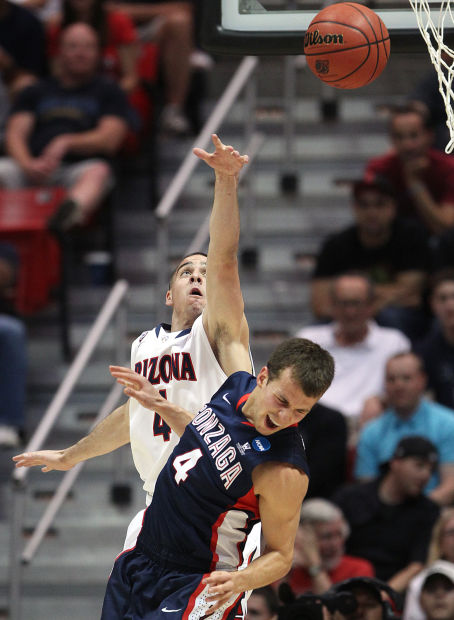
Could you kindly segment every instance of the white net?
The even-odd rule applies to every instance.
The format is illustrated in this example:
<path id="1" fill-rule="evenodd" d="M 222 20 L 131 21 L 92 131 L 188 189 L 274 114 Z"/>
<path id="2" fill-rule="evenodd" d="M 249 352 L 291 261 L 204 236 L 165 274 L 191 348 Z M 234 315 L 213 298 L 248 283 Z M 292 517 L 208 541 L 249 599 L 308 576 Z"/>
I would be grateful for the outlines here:
<path id="1" fill-rule="evenodd" d="M 454 76 L 454 51 L 444 42 L 445 29 L 452 29 L 454 25 L 454 14 L 449 0 L 444 0 L 436 3 L 436 9 L 432 0 L 409 0 L 415 14 L 420 32 L 426 43 L 432 63 L 437 71 L 439 84 L 439 89 L 444 101 L 447 117 L 447 124 L 450 134 L 450 140 L 445 149 L 448 154 L 454 150 L 454 112 L 453 108 L 454 94 L 452 89 Z"/>

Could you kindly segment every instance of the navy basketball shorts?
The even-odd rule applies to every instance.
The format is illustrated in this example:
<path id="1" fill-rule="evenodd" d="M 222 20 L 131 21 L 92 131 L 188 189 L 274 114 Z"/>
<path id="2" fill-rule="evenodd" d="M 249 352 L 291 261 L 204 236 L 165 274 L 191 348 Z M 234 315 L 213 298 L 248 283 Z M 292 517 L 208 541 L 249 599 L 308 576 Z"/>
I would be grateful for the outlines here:
<path id="1" fill-rule="evenodd" d="M 108 582 L 103 605 L 101 620 L 197 620 L 206 615 L 212 603 L 207 602 L 206 597 L 208 587 L 201 582 L 208 574 L 182 572 L 163 567 L 143 553 L 134 549 L 122 553 L 116 560 Z M 241 601 L 244 595 L 240 593 L 233 596 L 225 605 L 210 616 L 211 620 L 233 620 L 242 616 Z"/>

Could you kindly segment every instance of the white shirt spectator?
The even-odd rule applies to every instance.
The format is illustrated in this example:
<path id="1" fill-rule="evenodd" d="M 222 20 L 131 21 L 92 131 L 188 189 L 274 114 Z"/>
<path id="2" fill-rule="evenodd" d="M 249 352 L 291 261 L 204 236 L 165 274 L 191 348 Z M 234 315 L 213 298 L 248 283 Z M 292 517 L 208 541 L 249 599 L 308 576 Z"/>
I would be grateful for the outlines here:
<path id="1" fill-rule="evenodd" d="M 337 323 L 333 322 L 325 325 L 309 326 L 301 329 L 296 335 L 313 341 L 329 351 L 334 358 L 336 366 L 334 379 L 330 387 L 319 401 L 325 405 L 339 410 L 346 416 L 360 416 L 365 400 L 370 397 L 383 395 L 385 367 L 387 360 L 395 354 L 411 350 L 410 340 L 397 329 L 378 326 L 375 321 L 369 320 L 367 324 L 368 328 L 367 335 L 363 341 L 349 346 L 339 345 L 336 340 Z"/>

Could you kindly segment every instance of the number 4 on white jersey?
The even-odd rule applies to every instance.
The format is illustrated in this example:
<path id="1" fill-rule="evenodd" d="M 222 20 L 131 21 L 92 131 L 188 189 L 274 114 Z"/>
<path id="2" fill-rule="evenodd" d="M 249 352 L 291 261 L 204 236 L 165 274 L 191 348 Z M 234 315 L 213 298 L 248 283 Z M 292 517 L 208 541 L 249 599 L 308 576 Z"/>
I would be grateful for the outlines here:
<path id="1" fill-rule="evenodd" d="M 181 482 L 186 480 L 188 476 L 188 472 L 196 465 L 198 461 L 203 455 L 203 454 L 200 448 L 190 451 L 176 457 L 173 462 L 173 466 L 176 472 L 175 475 L 175 480 L 178 485 Z"/>

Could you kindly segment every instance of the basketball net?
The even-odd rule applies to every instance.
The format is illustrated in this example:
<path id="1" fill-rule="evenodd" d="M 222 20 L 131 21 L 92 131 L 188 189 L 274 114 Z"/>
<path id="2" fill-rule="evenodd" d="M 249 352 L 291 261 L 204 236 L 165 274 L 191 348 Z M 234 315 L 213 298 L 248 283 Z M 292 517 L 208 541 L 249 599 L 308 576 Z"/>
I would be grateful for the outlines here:
<path id="1" fill-rule="evenodd" d="M 447 116 L 447 124 L 450 134 L 450 140 L 445 149 L 446 153 L 451 153 L 454 148 L 454 113 L 453 109 L 454 99 L 454 94 L 452 89 L 454 76 L 454 51 L 444 43 L 444 34 L 445 20 L 447 20 L 446 25 L 452 27 L 454 23 L 454 17 L 451 7 L 450 0 L 442 0 L 440 4 L 439 15 L 436 25 L 433 21 L 429 4 L 430 0 L 409 0 L 416 17 L 420 32 L 426 43 L 430 55 L 431 61 L 437 72 L 439 84 L 439 90 L 443 98 Z"/>

